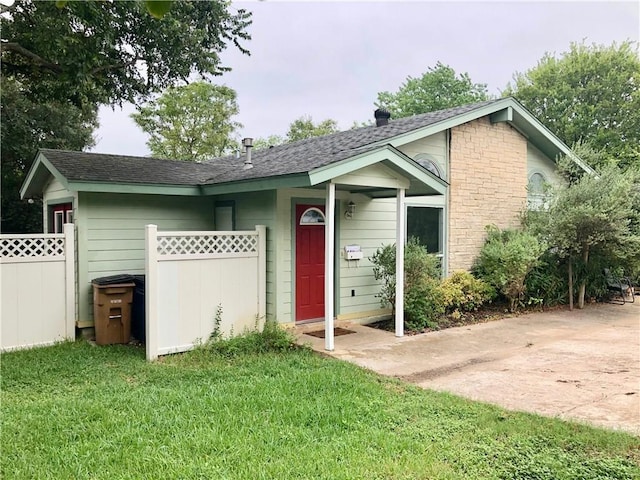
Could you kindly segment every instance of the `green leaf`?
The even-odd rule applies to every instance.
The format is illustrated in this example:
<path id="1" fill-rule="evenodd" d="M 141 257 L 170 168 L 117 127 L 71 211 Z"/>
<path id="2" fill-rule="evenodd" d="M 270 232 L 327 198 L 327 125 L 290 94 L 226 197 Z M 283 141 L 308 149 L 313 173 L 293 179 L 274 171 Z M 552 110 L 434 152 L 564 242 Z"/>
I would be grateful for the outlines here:
<path id="1" fill-rule="evenodd" d="M 56 7 L 61 9 L 65 7 L 68 2 L 68 0 L 57 0 L 55 3 Z"/>
<path id="2" fill-rule="evenodd" d="M 166 13 L 170 10 L 173 2 L 169 0 L 145 0 L 145 4 L 148 11 L 154 18 L 159 19 L 163 18 Z"/>

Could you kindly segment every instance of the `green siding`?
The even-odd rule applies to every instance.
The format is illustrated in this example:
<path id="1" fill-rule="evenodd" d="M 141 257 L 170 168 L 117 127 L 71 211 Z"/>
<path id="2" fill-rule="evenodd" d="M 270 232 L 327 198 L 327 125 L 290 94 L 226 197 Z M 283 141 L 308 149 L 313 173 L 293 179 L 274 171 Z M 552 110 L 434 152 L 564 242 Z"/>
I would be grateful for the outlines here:
<path id="1" fill-rule="evenodd" d="M 256 225 L 265 225 L 267 229 L 267 272 L 266 276 L 267 282 L 266 290 L 267 316 L 274 319 L 280 318 L 276 303 L 276 265 L 278 254 L 275 244 L 276 212 L 275 214 L 276 196 L 275 190 L 229 195 L 223 195 L 215 197 L 214 201 L 234 201 L 235 209 L 235 230 L 253 230 Z"/>
<path id="2" fill-rule="evenodd" d="M 560 178 L 556 172 L 556 163 L 529 142 L 527 144 L 527 173 L 528 177 L 537 172 L 543 174 L 549 182 L 554 183 L 559 182 Z"/>
<path id="3" fill-rule="evenodd" d="M 356 211 L 352 219 L 345 219 L 343 215 L 339 215 L 340 227 L 339 251 L 340 259 L 340 308 L 339 315 L 351 315 L 359 313 L 378 311 L 382 314 L 380 301 L 376 296 L 380 291 L 380 286 L 373 276 L 373 268 L 369 259 L 380 246 L 395 242 L 396 234 L 396 199 L 370 199 L 361 195 L 353 195 L 349 198 L 356 203 Z M 344 260 L 344 245 L 359 244 L 365 257 L 358 262 Z M 356 295 L 351 296 L 352 289 Z"/>
<path id="4" fill-rule="evenodd" d="M 204 197 L 173 197 L 157 195 L 125 194 L 113 194 L 80 192 L 79 199 L 80 210 L 76 220 L 79 234 L 78 245 L 79 284 L 80 288 L 79 321 L 91 321 L 93 317 L 91 280 L 98 277 L 122 273 L 143 274 L 145 253 L 144 239 L 145 235 L 145 225 L 152 223 L 158 225 L 158 230 L 213 230 L 213 199 Z"/>

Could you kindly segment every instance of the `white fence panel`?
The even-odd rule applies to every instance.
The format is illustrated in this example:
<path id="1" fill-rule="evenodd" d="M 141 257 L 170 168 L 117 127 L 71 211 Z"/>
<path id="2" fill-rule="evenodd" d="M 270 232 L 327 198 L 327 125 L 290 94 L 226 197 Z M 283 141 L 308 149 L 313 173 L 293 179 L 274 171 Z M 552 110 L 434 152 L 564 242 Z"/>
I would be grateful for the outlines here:
<path id="1" fill-rule="evenodd" d="M 264 320 L 266 304 L 266 227 L 258 226 L 255 231 L 231 232 L 168 232 L 158 233 L 155 225 L 148 225 L 147 231 L 146 306 L 146 342 L 148 359 L 154 359 L 161 355 L 189 350 L 200 341 L 207 341 L 214 328 L 218 306 L 222 309 L 220 330 L 223 335 L 237 334 L 249 329 L 260 328 Z"/>
<path id="2" fill-rule="evenodd" d="M 64 226 L 65 234 L 19 235 L 0 235 L 0 289 L 1 293 L 0 322 L 0 350 L 6 351 L 43 345 L 49 345 L 66 338 L 74 339 L 75 333 L 75 295 L 74 240 L 73 225 L 69 224 Z"/>

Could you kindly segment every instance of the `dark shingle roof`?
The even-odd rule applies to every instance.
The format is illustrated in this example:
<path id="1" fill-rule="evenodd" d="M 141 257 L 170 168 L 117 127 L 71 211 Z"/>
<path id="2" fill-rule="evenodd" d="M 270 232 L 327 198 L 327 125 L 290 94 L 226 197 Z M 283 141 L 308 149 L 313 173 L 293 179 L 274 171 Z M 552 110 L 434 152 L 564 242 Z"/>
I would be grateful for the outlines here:
<path id="1" fill-rule="evenodd" d="M 152 184 L 181 185 L 198 185 L 206 174 L 208 167 L 198 163 L 155 158 L 94 153 L 47 149 L 39 149 L 42 154 L 53 164 L 64 177 L 71 181 Z"/>
<path id="2" fill-rule="evenodd" d="M 379 127 L 369 126 L 308 139 L 252 152 L 253 169 L 243 169 L 244 157 L 229 156 L 200 163 L 153 158 L 41 149 L 42 154 L 69 180 L 74 181 L 170 185 L 196 185 L 213 184 L 302 173 L 376 149 L 381 144 L 395 137 L 478 109 L 500 100 L 482 102 L 390 121 L 388 125 Z"/>

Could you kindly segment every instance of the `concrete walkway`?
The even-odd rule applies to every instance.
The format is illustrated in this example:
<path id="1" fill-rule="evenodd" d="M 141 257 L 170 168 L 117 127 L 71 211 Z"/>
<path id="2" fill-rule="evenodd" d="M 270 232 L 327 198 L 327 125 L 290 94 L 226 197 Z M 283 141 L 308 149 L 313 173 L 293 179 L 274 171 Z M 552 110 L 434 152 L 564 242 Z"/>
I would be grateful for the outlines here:
<path id="1" fill-rule="evenodd" d="M 619 429 L 640 435 L 640 296 L 634 304 L 618 305 L 609 304 L 589 305 L 583 310 L 534 313 L 492 322 L 397 338 L 392 333 L 354 324 L 339 324 L 357 333 L 335 337 L 335 351 L 325 352 L 323 339 L 310 336 L 298 330 L 299 342 L 310 344 L 313 349 L 359 365 L 384 375 L 397 377 L 425 388 L 450 392 L 472 399 L 496 404 L 509 409 L 574 420 L 613 429 Z M 323 323 L 304 327 L 305 331 L 323 329 Z"/>

